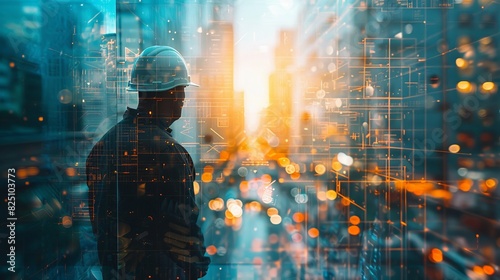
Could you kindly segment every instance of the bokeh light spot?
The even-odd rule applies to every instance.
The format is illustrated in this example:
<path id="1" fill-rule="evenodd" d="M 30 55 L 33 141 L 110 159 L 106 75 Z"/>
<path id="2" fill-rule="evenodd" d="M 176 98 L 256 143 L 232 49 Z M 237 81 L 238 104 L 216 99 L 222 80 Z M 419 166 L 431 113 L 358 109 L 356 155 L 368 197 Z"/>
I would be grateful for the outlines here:
<path id="1" fill-rule="evenodd" d="M 313 238 L 317 238 L 319 235 L 319 230 L 316 228 L 310 228 L 308 231 L 308 233 L 309 237 Z"/>
<path id="2" fill-rule="evenodd" d="M 349 219 L 350 223 L 352 223 L 354 225 L 358 225 L 360 222 L 361 221 L 359 217 L 357 216 L 351 216 Z"/>
<path id="3" fill-rule="evenodd" d="M 349 226 L 348 229 L 348 233 L 351 235 L 355 236 L 359 234 L 360 232 L 360 228 L 358 226 L 352 225 L 354 226 Z"/>
<path id="4" fill-rule="evenodd" d="M 458 153 L 460 150 L 460 146 L 456 144 L 453 144 L 449 146 L 448 150 L 452 153 Z"/>
<path id="5" fill-rule="evenodd" d="M 437 248 L 433 248 L 430 253 L 429 255 L 429 259 L 431 262 L 438 263 L 443 261 L 443 255 L 441 250 Z"/>
<path id="6" fill-rule="evenodd" d="M 328 190 L 326 193 L 326 198 L 329 200 L 335 200 L 337 197 L 337 192 L 336 192 L 333 190 Z"/>
<path id="7" fill-rule="evenodd" d="M 292 218 L 293 218 L 293 222 L 294 221 L 297 223 L 302 223 L 305 219 L 305 215 L 303 213 L 299 212 L 298 212 L 294 214 Z"/>

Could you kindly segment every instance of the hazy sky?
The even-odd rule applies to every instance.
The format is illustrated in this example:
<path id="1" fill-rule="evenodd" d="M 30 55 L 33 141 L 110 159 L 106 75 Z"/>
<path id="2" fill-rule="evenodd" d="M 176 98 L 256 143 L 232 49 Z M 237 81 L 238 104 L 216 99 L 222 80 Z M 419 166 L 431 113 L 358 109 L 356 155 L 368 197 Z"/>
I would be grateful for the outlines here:
<path id="1" fill-rule="evenodd" d="M 246 129 L 251 131 L 256 129 L 259 121 L 258 111 L 268 106 L 268 82 L 269 76 L 274 68 L 274 49 L 278 40 L 279 32 L 282 28 L 287 28 L 294 27 L 298 14 L 298 7 L 297 0 L 240 0 L 235 2 L 235 15 L 234 19 L 235 27 L 235 33 L 234 37 L 235 47 L 235 91 L 244 91 L 245 95 L 245 113 Z"/>

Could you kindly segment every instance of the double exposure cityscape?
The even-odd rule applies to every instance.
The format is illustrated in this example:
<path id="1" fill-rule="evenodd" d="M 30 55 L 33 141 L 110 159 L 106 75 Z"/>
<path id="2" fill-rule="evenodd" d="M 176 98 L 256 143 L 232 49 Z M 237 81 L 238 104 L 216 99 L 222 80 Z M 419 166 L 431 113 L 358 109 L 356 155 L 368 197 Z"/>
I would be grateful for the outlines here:
<path id="1" fill-rule="evenodd" d="M 311 279 L 500 279 L 500 70 L 500 3 L 490 0 L 52 0 L 0 0 L 0 145 L 2 192 L 0 243 L 0 279 L 104 279 L 92 223 L 97 208 L 89 198 L 87 157 L 100 138 L 123 118 L 126 109 L 138 107 L 138 93 L 128 89 L 136 62 L 142 51 L 151 46 L 170 46 L 183 55 L 192 82 L 200 85 L 186 87 L 182 117 L 171 126 L 171 134 L 187 151 L 193 160 L 195 175 L 192 190 L 199 210 L 197 223 L 204 237 L 205 254 L 211 261 L 204 279 L 282 280 Z M 114 279 L 135 279 L 117 275 Z"/>

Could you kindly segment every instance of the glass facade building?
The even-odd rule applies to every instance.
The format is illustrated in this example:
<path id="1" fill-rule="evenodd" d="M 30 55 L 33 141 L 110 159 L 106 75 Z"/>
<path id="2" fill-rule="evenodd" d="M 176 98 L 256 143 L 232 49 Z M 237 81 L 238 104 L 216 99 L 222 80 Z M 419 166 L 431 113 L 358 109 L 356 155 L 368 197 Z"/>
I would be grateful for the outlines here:
<path id="1" fill-rule="evenodd" d="M 155 45 L 173 46 L 184 56 L 193 81 L 202 86 L 187 88 L 182 118 L 172 126 L 174 137 L 191 153 L 196 169 L 195 194 L 200 210 L 199 224 L 205 236 L 206 255 L 213 259 L 205 279 L 491 279 L 500 278 L 500 187 L 500 133 L 500 105 L 499 3 L 489 0 L 435 1 L 328 1 L 324 0 L 256 1 L 254 9 L 232 0 L 83 0 L 0 1 L 0 151 L 4 186 L 1 221 L 1 279 L 101 279 L 96 246 L 90 223 L 85 161 L 93 145 L 121 119 L 127 107 L 136 108 L 138 101 L 137 93 L 126 90 L 134 62 L 143 49 Z M 255 75 L 264 75 L 266 100 L 260 100 L 253 87 L 239 89 L 236 80 L 256 81 Z M 263 22 L 276 33 L 273 39 L 245 55 L 245 45 L 259 41 Z M 272 57 L 268 64 L 241 71 L 238 61 L 260 61 L 257 55 Z M 245 114 L 249 102 L 263 106 L 256 116 Z M 241 30 L 242 21 L 255 22 L 255 29 Z M 279 24 L 284 17 L 293 17 L 293 26 Z M 248 130 L 248 122 L 259 123 L 258 129 Z"/>

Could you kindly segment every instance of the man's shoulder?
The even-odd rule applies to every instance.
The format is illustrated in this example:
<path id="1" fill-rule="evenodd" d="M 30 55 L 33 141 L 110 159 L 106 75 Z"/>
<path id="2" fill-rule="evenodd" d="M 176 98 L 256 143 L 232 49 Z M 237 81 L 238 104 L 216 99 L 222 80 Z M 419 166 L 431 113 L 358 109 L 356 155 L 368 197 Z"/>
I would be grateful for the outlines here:
<path id="1" fill-rule="evenodd" d="M 91 154 L 95 152 L 99 149 L 102 150 L 108 145 L 116 146 L 114 143 L 118 143 L 122 142 L 122 135 L 131 135 L 133 132 L 130 130 L 136 130 L 135 126 L 134 126 L 129 123 L 122 120 L 109 129 L 106 133 L 104 133 L 94 145 L 90 153 Z"/>

